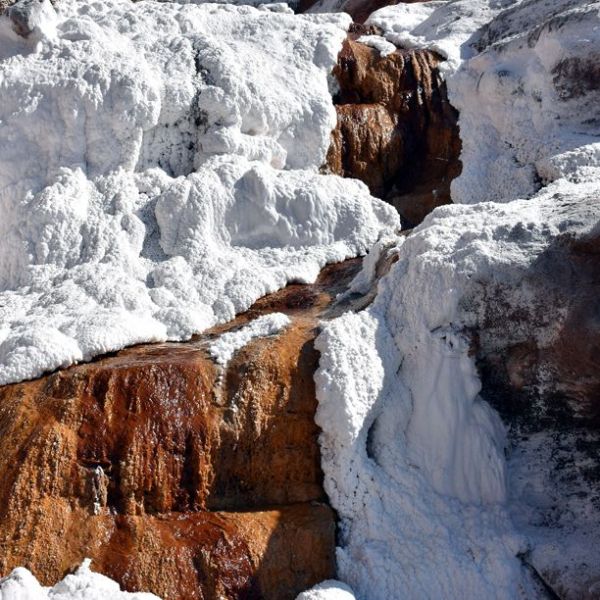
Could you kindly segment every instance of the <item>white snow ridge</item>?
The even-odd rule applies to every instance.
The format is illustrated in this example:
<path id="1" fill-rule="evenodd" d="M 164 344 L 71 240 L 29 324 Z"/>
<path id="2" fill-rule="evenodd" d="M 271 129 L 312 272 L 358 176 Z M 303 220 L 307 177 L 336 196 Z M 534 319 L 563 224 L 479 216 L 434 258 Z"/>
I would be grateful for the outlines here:
<path id="1" fill-rule="evenodd" d="M 74 573 L 67 576 L 51 588 L 42 587 L 28 569 L 22 568 L 14 569 L 10 575 L 0 580 L 0 600 L 159 600 L 157 596 L 149 593 L 130 593 L 121 591 L 119 585 L 109 578 L 90 570 L 91 559 L 85 559 L 82 564 Z"/>
<path id="2" fill-rule="evenodd" d="M 210 354 L 220 366 L 226 367 L 228 363 L 236 352 L 245 346 L 251 341 L 256 338 L 275 335 L 279 333 L 291 323 L 289 317 L 282 313 L 272 313 L 257 318 L 234 331 L 225 333 L 220 336 L 210 345 L 209 350 Z"/>
<path id="3" fill-rule="evenodd" d="M 336 117 L 327 84 L 350 19 L 343 15 L 301 17 L 243 6 L 101 0 L 92 3 L 62 0 L 53 19 L 55 33 L 25 40 L 15 34 L 6 16 L 0 26 L 0 226 L 0 385 L 28 378 L 135 343 L 185 339 L 248 308 L 258 298 L 291 282 L 312 282 L 324 264 L 365 253 L 382 231 L 395 228 L 398 222 L 391 208 L 370 196 L 364 184 L 316 173 L 324 158 Z M 46 0 L 43 13 L 49 19 L 54 10 Z"/>

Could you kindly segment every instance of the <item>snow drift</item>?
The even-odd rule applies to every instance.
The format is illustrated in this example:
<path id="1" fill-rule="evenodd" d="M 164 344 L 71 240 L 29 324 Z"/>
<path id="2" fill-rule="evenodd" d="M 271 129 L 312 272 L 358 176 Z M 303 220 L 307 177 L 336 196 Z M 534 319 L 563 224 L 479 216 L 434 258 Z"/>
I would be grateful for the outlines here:
<path id="1" fill-rule="evenodd" d="M 103 600 L 109 598 L 113 600 L 158 600 L 157 596 L 147 593 L 129 593 L 121 591 L 117 583 L 106 577 L 90 570 L 90 560 L 86 559 L 80 567 L 74 573 L 67 576 L 51 588 L 42 587 L 33 575 L 25 568 L 17 568 L 8 576 L 0 580 L 0 600 Z"/>
<path id="2" fill-rule="evenodd" d="M 24 38 L 8 15 L 0 19 L 0 212 L 0 385 L 28 378 L 132 344 L 169 339 L 183 340 L 248 308 L 258 298 L 291 282 L 312 281 L 324 264 L 366 252 L 382 231 L 398 226 L 393 209 L 370 197 L 364 184 L 316 173 L 325 157 L 335 117 L 327 82 L 350 20 L 342 15 L 298 17 L 286 11 L 241 6 L 104 0 L 90 4 L 63 0 L 56 15 L 47 0 L 32 4 L 31 34 Z"/>
<path id="3" fill-rule="evenodd" d="M 569 501 L 556 510 L 579 510 L 553 532 L 540 521 L 541 502 L 532 491 L 545 476 L 531 480 L 531 469 L 539 468 L 541 455 L 532 448 L 550 441 L 537 439 L 514 449 L 514 461 L 505 459 L 506 431 L 497 413 L 478 395 L 481 387 L 473 355 L 474 338 L 485 323 L 489 296 L 501 299 L 507 312 L 526 315 L 544 313 L 535 332 L 539 345 L 555 343 L 567 315 L 560 304 L 550 305 L 527 282 L 545 273 L 543 257 L 561 237 L 580 241 L 597 233 L 600 221 L 600 199 L 598 141 L 600 79 L 583 74 L 594 73 L 600 28 L 600 4 L 574 0 L 549 3 L 538 0 L 511 1 L 459 0 L 390 6 L 375 12 L 366 22 L 380 27 L 386 40 L 398 45 L 432 48 L 447 57 L 445 69 L 451 100 L 460 111 L 463 174 L 453 182 L 454 205 L 437 208 L 408 238 L 391 243 L 398 260 L 379 283 L 376 299 L 368 309 L 327 322 L 316 344 L 322 355 L 316 376 L 325 488 L 341 519 L 338 558 L 339 575 L 361 599 L 408 598 L 544 598 L 546 593 L 522 558 L 533 551 L 536 567 L 576 572 L 582 559 L 591 574 L 599 563 L 597 528 L 589 524 L 589 507 Z M 375 272 L 372 255 L 354 288 L 364 291 Z M 571 589 L 572 598 L 595 593 L 583 577 Z M 505 322 L 504 337 L 518 342 L 525 332 Z"/>

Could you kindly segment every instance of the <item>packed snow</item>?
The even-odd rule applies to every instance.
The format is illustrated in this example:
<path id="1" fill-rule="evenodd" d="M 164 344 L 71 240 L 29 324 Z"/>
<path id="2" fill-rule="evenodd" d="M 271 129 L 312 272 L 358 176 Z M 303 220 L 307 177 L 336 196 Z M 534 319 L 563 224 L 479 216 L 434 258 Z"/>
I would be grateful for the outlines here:
<path id="1" fill-rule="evenodd" d="M 512 504 L 505 453 L 505 429 L 498 416 L 479 396 L 480 382 L 470 350 L 470 332 L 478 329 L 485 316 L 487 286 L 501 286 L 504 300 L 515 310 L 531 309 L 532 296 L 522 281 L 559 234 L 566 232 L 575 237 L 586 236 L 600 221 L 600 185 L 575 184 L 563 181 L 551 185 L 533 200 L 518 200 L 505 204 L 451 205 L 437 209 L 397 250 L 398 261 L 380 282 L 376 299 L 368 309 L 325 323 L 315 345 L 322 355 L 316 378 L 319 406 L 316 419 L 323 432 L 321 442 L 326 491 L 341 520 L 337 575 L 352 587 L 358 598 L 377 600 L 396 596 L 400 589 L 404 598 L 543 598 L 520 558 L 537 540 L 521 534 L 511 519 Z M 536 333 L 549 341 L 560 332 L 561 312 L 548 310 L 548 325 Z M 597 552 L 591 544 L 586 551 L 591 555 Z"/>
<path id="2" fill-rule="evenodd" d="M 377 35 L 364 35 L 359 37 L 357 41 L 363 44 L 378 50 L 381 57 L 385 57 L 388 56 L 396 51 L 396 46 L 388 41 L 384 37 Z"/>
<path id="3" fill-rule="evenodd" d="M 289 325 L 291 321 L 288 316 L 282 313 L 271 313 L 257 318 L 236 330 L 222 334 L 209 347 L 209 351 L 212 356 L 220 366 L 225 368 L 236 352 L 245 346 L 254 339 L 262 337 L 272 336 L 278 334 Z"/>
<path id="4" fill-rule="evenodd" d="M 139 600 L 159 600 L 157 596 L 147 593 L 129 593 L 121 591 L 119 585 L 109 578 L 90 570 L 91 561 L 87 558 L 78 569 L 72 574 L 67 575 L 64 579 L 51 588 L 42 587 L 30 571 L 22 567 L 13 570 L 11 574 L 0 580 L 0 600 Z"/>
<path id="5" fill-rule="evenodd" d="M 454 205 L 437 208 L 416 231 L 389 247 L 380 243 L 351 288 L 364 294 L 376 278 L 375 261 L 387 251 L 397 254 L 398 261 L 379 283 L 373 305 L 324 324 L 316 345 L 322 356 L 317 374 L 318 414 L 326 491 L 341 520 L 337 553 L 338 575 L 361 600 L 404 598 L 546 598 L 529 565 L 543 572 L 563 571 L 567 582 L 600 564 L 598 541 L 597 513 L 553 484 L 540 462 L 556 460 L 558 444 L 547 435 L 511 445 L 507 461 L 507 433 L 497 413 L 478 395 L 481 386 L 472 354 L 473 336 L 485 322 L 486 290 L 493 289 L 512 311 L 544 316 L 534 333 L 540 346 L 555 340 L 566 315 L 559 305 L 540 305 L 526 279 L 561 235 L 576 239 L 593 233 L 600 224 L 600 86 L 596 77 L 600 36 L 600 3 L 580 0 L 543 1 L 459 0 L 391 5 L 375 12 L 366 22 L 380 28 L 388 42 L 405 47 L 428 47 L 448 58 L 442 70 L 448 84 L 450 99 L 460 112 L 463 172 L 452 184 Z M 514 328 L 510 333 L 515 343 L 526 333 Z M 548 485 L 553 499 L 539 496 Z M 548 519 L 551 500 L 555 529 Z"/>
<path id="6" fill-rule="evenodd" d="M 336 116 L 327 84 L 350 19 L 344 15 L 301 16 L 246 6 L 101 0 L 93 3 L 62 0 L 55 9 L 47 1 L 33 4 L 32 34 L 23 38 L 14 31 L 24 18 L 0 18 L 0 234 L 0 385 L 24 379 L 136 343 L 187 338 L 248 308 L 256 299 L 291 282 L 312 282 L 325 264 L 365 253 L 383 232 L 399 226 L 393 209 L 370 196 L 363 183 L 317 174 L 326 154 Z"/>
<path id="7" fill-rule="evenodd" d="M 341 582 L 334 580 L 327 580 L 300 594 L 296 598 L 296 600 L 355 600 L 355 597 L 351 589 L 346 585 Z"/>

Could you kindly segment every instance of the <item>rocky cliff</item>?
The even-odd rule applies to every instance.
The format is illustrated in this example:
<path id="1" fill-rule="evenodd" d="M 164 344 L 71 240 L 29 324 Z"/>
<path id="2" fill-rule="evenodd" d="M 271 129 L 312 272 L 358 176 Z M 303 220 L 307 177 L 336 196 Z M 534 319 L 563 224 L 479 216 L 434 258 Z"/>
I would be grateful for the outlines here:
<path id="1" fill-rule="evenodd" d="M 256 303 L 252 309 L 231 323 L 185 344 L 140 346 L 30 382 L 0 387 L 0 572 L 7 573 L 15 566 L 26 566 L 43 584 L 53 584 L 89 556 L 93 569 L 114 578 L 125 590 L 153 592 L 166 600 L 206 598 L 289 598 L 334 574 L 335 517 L 324 496 L 314 413 L 317 405 L 313 377 L 319 359 L 313 344 L 320 320 L 336 310 L 330 304 L 357 270 L 356 260 L 326 269 L 314 286 L 293 285 Z M 236 331 L 258 316 L 278 311 L 288 314 L 292 322 L 278 335 L 255 339 L 238 351 L 224 368 L 212 360 L 209 347 L 227 331 Z"/>
<path id="2" fill-rule="evenodd" d="M 460 172 L 461 166 L 459 158 L 461 147 L 457 123 L 457 114 L 448 101 L 446 88 L 438 69 L 442 59 L 433 51 L 399 49 L 383 57 L 378 50 L 360 42 L 361 33 L 370 33 L 369 28 L 355 27 L 354 32 L 345 42 L 334 71 L 340 89 L 334 97 L 338 119 L 326 163 L 333 173 L 360 179 L 368 185 L 372 194 L 394 205 L 400 213 L 404 226 L 415 226 L 436 207 L 450 202 L 450 183 Z"/>

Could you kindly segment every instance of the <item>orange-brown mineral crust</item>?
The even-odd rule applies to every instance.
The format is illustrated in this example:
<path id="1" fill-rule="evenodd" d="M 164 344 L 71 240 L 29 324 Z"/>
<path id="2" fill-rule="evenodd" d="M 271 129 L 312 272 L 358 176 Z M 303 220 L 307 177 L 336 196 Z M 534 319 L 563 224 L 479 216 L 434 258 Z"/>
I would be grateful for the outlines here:
<path id="1" fill-rule="evenodd" d="M 324 497 L 315 415 L 316 401 L 313 374 L 319 360 L 313 341 L 333 299 L 357 270 L 358 260 L 326 268 L 316 285 L 292 285 L 257 302 L 251 310 L 228 324 L 187 343 L 139 346 L 31 381 L 0 387 L 0 576 L 17 566 L 27 566 L 44 585 L 55 583 L 87 557 L 93 558 L 92 568 L 117 580 L 125 590 L 153 592 L 166 600 L 261 598 L 286 599 L 334 574 L 335 518 Z M 293 322 L 280 335 L 254 340 L 236 354 L 224 371 L 213 362 L 207 349 L 211 339 L 260 315 L 275 311 L 286 312 Z"/>

